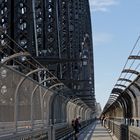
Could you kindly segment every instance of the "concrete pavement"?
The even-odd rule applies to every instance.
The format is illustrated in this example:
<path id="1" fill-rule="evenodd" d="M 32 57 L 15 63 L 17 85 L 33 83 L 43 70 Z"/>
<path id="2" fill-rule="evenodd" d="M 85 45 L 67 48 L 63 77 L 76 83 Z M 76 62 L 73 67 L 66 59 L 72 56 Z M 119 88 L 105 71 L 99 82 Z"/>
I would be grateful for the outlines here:
<path id="1" fill-rule="evenodd" d="M 100 122 L 101 121 L 97 121 L 93 123 L 88 127 L 87 127 L 82 131 L 80 133 L 78 140 L 113 140 L 113 139 L 107 129 L 102 126 Z"/>

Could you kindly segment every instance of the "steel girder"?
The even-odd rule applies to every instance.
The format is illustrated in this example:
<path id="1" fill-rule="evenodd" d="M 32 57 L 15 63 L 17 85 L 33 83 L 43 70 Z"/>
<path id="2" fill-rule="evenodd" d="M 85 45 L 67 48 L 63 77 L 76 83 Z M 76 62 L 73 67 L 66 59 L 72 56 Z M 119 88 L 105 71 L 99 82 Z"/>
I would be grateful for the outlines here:
<path id="1" fill-rule="evenodd" d="M 2 59 L 4 57 L 9 56 L 7 55 L 12 54 L 14 53 L 10 50 L 6 48 L 5 49 L 5 45 L 6 43 L 10 44 L 12 42 L 8 42 L 7 38 L 6 38 L 5 34 L 7 34 L 11 36 L 12 34 L 12 33 L 10 29 L 11 28 L 12 28 L 11 24 L 12 18 L 12 13 L 10 12 L 11 10 L 11 1 L 4 1 L 4 0 L 0 2 L 0 14 L 1 12 L 0 17 L 0 47 L 1 45 L 0 51 L 0 59 Z M 1 49 L 2 50 L 6 53 L 4 54 L 5 53 L 1 53 Z"/>
<path id="2" fill-rule="evenodd" d="M 23 48 L 31 53 L 35 57 L 56 76 L 61 80 L 62 79 L 67 82 L 65 83 L 71 90 L 84 90 L 80 94 L 85 96 L 91 94 L 90 98 L 95 104 L 94 85 L 94 80 L 93 59 L 92 36 L 91 25 L 90 12 L 88 0 L 49 0 L 45 1 L 39 0 L 14 0 L 14 2 L 6 1 L 2 0 L 0 4 L 2 16 L 0 24 L 5 32 L 13 39 Z M 15 44 L 10 42 L 11 46 L 14 50 Z M 6 49 L 6 53 L 11 55 L 14 52 L 8 52 Z M 90 90 L 84 91 L 85 86 Z M 77 92 L 73 92 L 74 95 L 78 95 Z M 4 40 L 4 35 L 0 37 Z M 88 101 L 89 107 L 91 101 Z M 88 81 L 83 83 L 83 80 Z M 1 45 L 2 43 L 5 41 L 1 41 Z M 71 82 L 68 81 L 71 80 Z"/>
<path id="3" fill-rule="evenodd" d="M 10 7 L 11 5 L 11 11 L 8 12 L 11 12 L 11 24 L 12 28 L 10 28 L 12 33 L 12 34 L 11 38 L 15 40 L 21 47 L 28 51 L 30 51 L 34 52 L 32 42 L 33 44 L 33 23 L 29 21 L 33 21 L 32 10 L 32 1 L 30 0 L 14 0 L 13 2 L 12 0 Z M 14 46 L 13 47 L 14 49 Z"/>

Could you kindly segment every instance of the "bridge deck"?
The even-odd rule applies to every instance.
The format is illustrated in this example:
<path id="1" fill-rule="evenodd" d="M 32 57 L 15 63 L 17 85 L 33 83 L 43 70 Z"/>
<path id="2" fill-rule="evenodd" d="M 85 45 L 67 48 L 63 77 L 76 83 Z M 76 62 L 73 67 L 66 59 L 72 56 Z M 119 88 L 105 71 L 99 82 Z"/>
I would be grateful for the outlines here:
<path id="1" fill-rule="evenodd" d="M 91 125 L 80 132 L 80 136 L 79 136 L 78 140 L 111 140 L 115 139 L 112 137 L 107 129 L 101 125 L 100 121 L 96 121 L 95 123 L 91 124 Z"/>

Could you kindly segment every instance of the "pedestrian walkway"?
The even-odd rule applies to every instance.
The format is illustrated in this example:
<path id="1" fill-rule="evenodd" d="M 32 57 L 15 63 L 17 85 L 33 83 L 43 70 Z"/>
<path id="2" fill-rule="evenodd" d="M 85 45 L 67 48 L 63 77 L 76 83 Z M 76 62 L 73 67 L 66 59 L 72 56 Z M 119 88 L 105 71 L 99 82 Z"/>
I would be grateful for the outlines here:
<path id="1" fill-rule="evenodd" d="M 81 132 L 79 137 L 78 140 L 113 140 L 113 139 L 107 129 L 101 125 L 100 121 L 96 121 L 96 122 L 92 124 L 87 128 Z"/>
<path id="2" fill-rule="evenodd" d="M 90 139 L 91 140 L 113 140 L 107 129 L 101 125 L 102 124 L 98 122 L 92 135 Z"/>

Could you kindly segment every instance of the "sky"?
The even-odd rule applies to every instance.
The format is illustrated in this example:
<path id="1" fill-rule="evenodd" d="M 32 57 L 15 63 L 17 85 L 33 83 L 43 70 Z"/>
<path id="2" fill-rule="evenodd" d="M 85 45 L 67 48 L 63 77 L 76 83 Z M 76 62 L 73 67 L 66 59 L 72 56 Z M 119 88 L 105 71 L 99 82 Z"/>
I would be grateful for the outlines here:
<path id="1" fill-rule="evenodd" d="M 107 102 L 108 99 L 111 92 L 119 77 L 127 59 L 137 39 L 140 34 L 140 20 L 139 16 L 140 10 L 140 0 L 89 0 L 90 4 L 91 16 L 92 30 L 93 38 L 94 60 L 94 64 L 95 86 L 95 93 L 96 101 L 100 103 L 102 108 L 104 107 Z"/>

